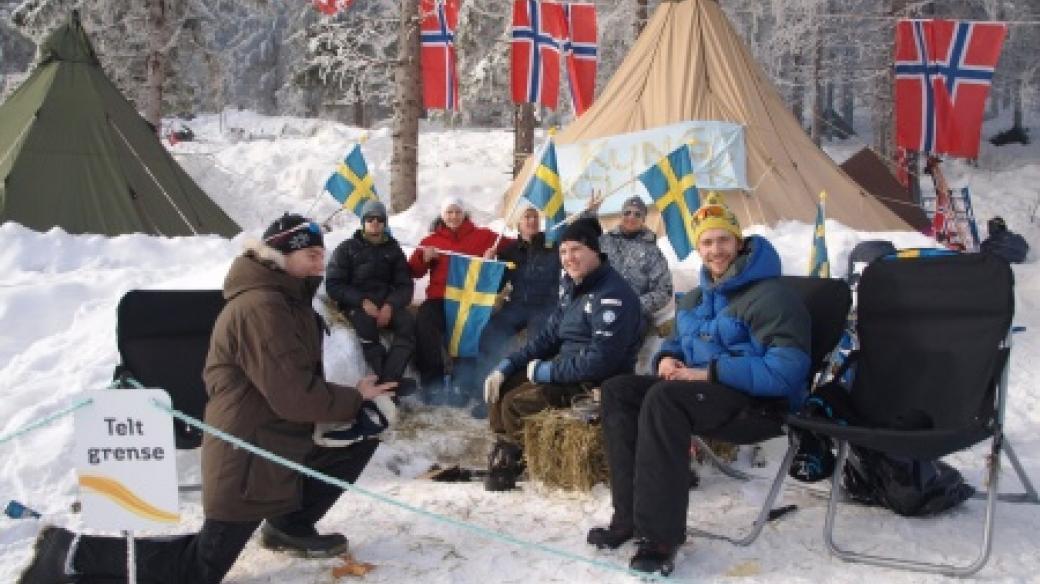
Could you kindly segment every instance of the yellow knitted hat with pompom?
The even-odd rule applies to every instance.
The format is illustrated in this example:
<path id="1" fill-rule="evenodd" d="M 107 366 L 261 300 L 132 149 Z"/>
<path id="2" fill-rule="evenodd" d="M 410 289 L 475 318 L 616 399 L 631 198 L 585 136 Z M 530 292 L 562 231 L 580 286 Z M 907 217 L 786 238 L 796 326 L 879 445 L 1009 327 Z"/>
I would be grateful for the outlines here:
<path id="1" fill-rule="evenodd" d="M 694 230 L 694 246 L 696 246 L 703 232 L 712 229 L 723 229 L 733 234 L 738 240 L 742 239 L 742 231 L 736 216 L 726 205 L 723 197 L 713 191 L 706 196 L 702 204 L 693 214 L 692 223 Z"/>

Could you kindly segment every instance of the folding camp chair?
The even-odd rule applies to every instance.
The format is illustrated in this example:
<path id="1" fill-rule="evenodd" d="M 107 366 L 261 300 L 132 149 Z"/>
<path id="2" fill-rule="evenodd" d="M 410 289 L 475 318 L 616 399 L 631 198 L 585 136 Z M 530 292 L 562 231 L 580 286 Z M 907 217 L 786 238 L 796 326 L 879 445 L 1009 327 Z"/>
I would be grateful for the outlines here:
<path id="1" fill-rule="evenodd" d="M 858 289 L 858 328 L 860 347 L 856 354 L 857 372 L 850 391 L 851 406 L 862 419 L 853 424 L 796 415 L 788 416 L 789 426 L 833 437 L 839 443 L 839 451 L 823 535 L 829 550 L 843 560 L 955 576 L 972 575 L 984 566 L 990 553 L 1002 447 L 1007 442 L 1003 428 L 1010 346 L 1010 328 L 1014 307 L 1012 272 L 1006 262 L 984 253 L 899 259 L 891 256 L 873 263 L 863 272 Z M 841 474 L 851 444 L 901 458 L 932 460 L 975 445 L 986 438 L 992 438 L 989 465 L 988 498 L 981 551 L 977 559 L 963 566 L 932 563 L 846 551 L 833 541 L 834 521 L 842 491 Z M 1025 486 L 1036 495 L 1020 466 L 1015 465 Z M 915 428 L 907 429 L 907 420 L 916 420 Z"/>
<path id="2" fill-rule="evenodd" d="M 851 307 L 851 295 L 848 285 L 843 280 L 806 277 L 784 276 L 780 279 L 801 297 L 811 317 L 811 368 L 806 382 L 809 387 L 827 364 L 827 358 L 840 339 Z M 785 434 L 784 420 L 788 406 L 786 397 L 743 412 L 732 422 L 706 436 L 736 444 L 754 444 Z M 747 534 L 741 538 L 717 534 L 694 528 L 688 528 L 688 535 L 724 540 L 742 546 L 750 545 L 758 536 L 767 522 L 794 508 L 774 510 L 773 506 L 779 494 L 782 483 L 791 467 L 798 449 L 798 438 L 794 435 L 788 435 L 788 448 L 762 508 Z M 725 474 L 743 481 L 758 477 L 736 470 L 717 458 L 698 436 L 694 441 L 708 453 L 715 465 Z"/>
<path id="3" fill-rule="evenodd" d="M 117 343 L 121 361 L 114 373 L 116 383 L 124 387 L 133 386 L 132 380 L 145 387 L 165 389 L 169 394 L 174 408 L 195 418 L 202 418 L 207 397 L 202 377 L 202 373 L 214 324 L 224 304 L 220 290 L 131 290 L 124 295 L 117 308 Z M 202 433 L 178 420 L 173 420 L 176 448 L 193 449 L 201 445 Z"/>

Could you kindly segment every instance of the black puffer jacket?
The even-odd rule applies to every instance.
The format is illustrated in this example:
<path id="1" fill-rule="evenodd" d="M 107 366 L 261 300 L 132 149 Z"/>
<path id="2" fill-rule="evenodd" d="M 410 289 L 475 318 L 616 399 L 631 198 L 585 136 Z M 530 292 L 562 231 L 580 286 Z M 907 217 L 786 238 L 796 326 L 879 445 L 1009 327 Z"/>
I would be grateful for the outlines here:
<path id="1" fill-rule="evenodd" d="M 359 307 L 365 298 L 379 306 L 387 302 L 396 310 L 411 304 L 414 286 L 405 255 L 396 240 L 388 234 L 380 243 L 374 243 L 365 238 L 362 231 L 358 230 L 353 237 L 342 242 L 334 251 L 327 270 L 326 289 L 328 294 L 344 311 Z"/>
<path id="2" fill-rule="evenodd" d="M 497 254 L 500 260 L 514 263 L 516 268 L 507 271 L 505 281 L 511 282 L 512 288 L 509 301 L 527 305 L 540 306 L 554 305 L 559 297 L 561 266 L 558 245 L 546 247 L 544 233 L 536 233 L 529 243 L 520 238 Z"/>

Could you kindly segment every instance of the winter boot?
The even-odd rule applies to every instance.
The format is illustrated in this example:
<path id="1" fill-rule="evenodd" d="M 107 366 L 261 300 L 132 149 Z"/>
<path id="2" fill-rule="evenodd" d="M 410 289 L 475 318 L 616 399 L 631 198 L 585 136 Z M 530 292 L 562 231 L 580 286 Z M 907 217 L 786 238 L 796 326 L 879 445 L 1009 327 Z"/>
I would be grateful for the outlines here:
<path id="1" fill-rule="evenodd" d="M 651 574 L 658 573 L 662 576 L 668 576 L 674 569 L 674 563 L 678 547 L 675 545 L 655 543 L 649 540 L 644 540 L 639 543 L 637 552 L 630 561 L 630 569 Z"/>
<path id="2" fill-rule="evenodd" d="M 485 490 L 494 492 L 507 491 L 516 488 L 516 482 L 524 470 L 522 451 L 518 445 L 503 441 L 498 441 L 489 456 L 489 470 L 485 482 Z"/>
<path id="3" fill-rule="evenodd" d="M 616 549 L 633 537 L 633 528 L 629 527 L 617 526 L 612 523 L 607 527 L 597 527 L 590 529 L 587 535 L 587 542 L 599 549 Z"/>
<path id="4" fill-rule="evenodd" d="M 348 541 L 342 534 L 310 535 L 291 535 L 282 531 L 265 521 L 261 528 L 260 546 L 271 551 L 281 551 L 298 557 L 311 558 L 328 558 L 337 556 L 346 552 L 348 548 Z"/>
<path id="5" fill-rule="evenodd" d="M 403 377 L 405 369 L 412 356 L 414 349 L 412 345 L 393 344 L 383 360 L 379 381 L 396 381 L 400 384 L 395 391 L 398 398 L 413 394 L 418 389 L 418 385 L 414 380 Z"/>
<path id="6" fill-rule="evenodd" d="M 836 458 L 831 449 L 831 442 L 829 438 L 809 432 L 800 432 L 800 439 L 799 448 L 794 458 L 789 473 L 791 477 L 799 481 L 808 483 L 815 482 L 831 477 L 835 471 L 836 463 Z"/>
<path id="7" fill-rule="evenodd" d="M 66 562 L 74 536 L 72 532 L 65 529 L 53 526 L 47 526 L 42 529 L 37 538 L 34 547 L 34 553 L 30 564 L 22 573 L 17 581 L 18 584 L 60 584 L 74 582 L 73 578 L 65 573 Z"/>

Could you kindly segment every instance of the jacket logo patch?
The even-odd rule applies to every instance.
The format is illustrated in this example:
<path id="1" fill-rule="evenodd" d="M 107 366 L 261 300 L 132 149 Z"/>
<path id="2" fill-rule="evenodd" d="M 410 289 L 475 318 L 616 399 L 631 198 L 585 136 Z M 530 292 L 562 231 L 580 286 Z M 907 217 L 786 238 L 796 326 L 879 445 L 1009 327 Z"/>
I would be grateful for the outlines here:
<path id="1" fill-rule="evenodd" d="M 612 310 L 606 310 L 602 316 L 603 321 L 607 324 L 611 324 L 615 321 L 617 317 L 616 313 Z"/>
<path id="2" fill-rule="evenodd" d="M 604 298 L 600 301 L 602 305 L 617 306 L 622 306 L 623 304 L 622 299 Z"/>

